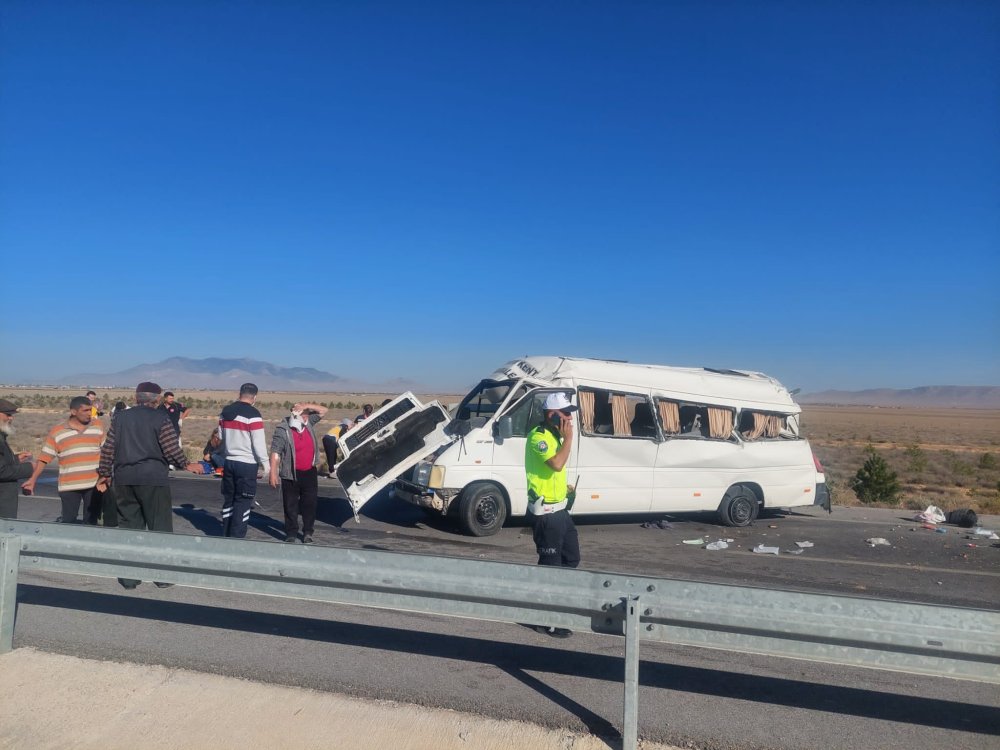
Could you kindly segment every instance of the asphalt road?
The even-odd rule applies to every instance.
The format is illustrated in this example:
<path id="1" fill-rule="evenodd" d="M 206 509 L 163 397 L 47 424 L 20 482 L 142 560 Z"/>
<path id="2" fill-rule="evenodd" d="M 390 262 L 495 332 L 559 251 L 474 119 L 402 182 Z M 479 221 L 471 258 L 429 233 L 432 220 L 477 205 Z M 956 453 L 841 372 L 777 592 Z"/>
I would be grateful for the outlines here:
<path id="1" fill-rule="evenodd" d="M 362 696 L 459 709 L 498 718 L 516 718 L 613 737 L 620 726 L 623 641 L 581 633 L 557 642 L 523 627 L 176 587 L 162 590 L 147 584 L 130 593 L 107 579 L 28 574 L 21 576 L 15 644 L 86 657 L 160 664 Z M 705 650 L 643 644 L 640 674 L 640 737 L 704 748 L 980 748 L 1000 743 L 1000 696 L 994 686 Z M 643 518 L 579 521 L 584 568 L 995 609 L 1000 607 L 1000 547 L 968 539 L 956 528 L 943 535 L 924 530 L 897 511 L 836 508 L 832 517 L 819 510 L 760 519 L 751 529 L 726 529 L 698 516 L 672 520 L 669 528 L 642 528 Z M 322 482 L 316 540 L 323 544 L 523 562 L 535 560 L 529 527 L 515 525 L 486 540 L 463 537 L 448 523 L 383 495 L 368 505 L 358 525 L 335 482 Z M 218 534 L 218 479 L 178 475 L 173 481 L 177 533 Z M 276 491 L 263 487 L 249 537 L 282 539 L 281 508 Z M 20 519 L 54 520 L 60 511 L 52 483 L 40 484 L 36 498 L 21 498 Z M 748 551 L 760 543 L 792 549 L 796 540 L 815 543 L 801 554 L 758 555 Z M 682 543 L 686 539 L 734 538 L 732 549 L 712 552 Z M 864 539 L 885 536 L 894 546 L 870 547 Z M 1000 528 L 995 516 L 984 521 Z"/>

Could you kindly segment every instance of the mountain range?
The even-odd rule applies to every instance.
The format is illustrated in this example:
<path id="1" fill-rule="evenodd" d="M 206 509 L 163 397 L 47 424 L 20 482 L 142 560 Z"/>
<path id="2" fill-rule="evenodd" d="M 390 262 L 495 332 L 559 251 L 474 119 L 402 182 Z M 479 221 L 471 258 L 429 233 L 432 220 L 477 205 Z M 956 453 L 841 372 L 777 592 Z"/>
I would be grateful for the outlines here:
<path id="1" fill-rule="evenodd" d="M 365 382 L 309 367 L 284 367 L 249 358 L 216 358 L 193 359 L 184 357 L 172 357 L 156 363 L 143 364 L 121 371 L 109 373 L 80 373 L 59 379 L 55 384 L 88 387 L 132 387 L 141 381 L 153 381 L 168 389 L 190 388 L 220 390 L 236 390 L 243 382 L 253 382 L 263 390 L 315 392 L 369 392 L 395 394 L 409 390 L 427 392 L 427 387 L 403 377 L 384 382 Z"/>
<path id="2" fill-rule="evenodd" d="M 872 389 L 856 391 L 830 390 L 814 393 L 799 395 L 796 400 L 799 404 L 832 405 L 860 405 L 886 407 L 926 407 L 1000 409 L 1000 386 L 924 386 L 910 389 Z"/>

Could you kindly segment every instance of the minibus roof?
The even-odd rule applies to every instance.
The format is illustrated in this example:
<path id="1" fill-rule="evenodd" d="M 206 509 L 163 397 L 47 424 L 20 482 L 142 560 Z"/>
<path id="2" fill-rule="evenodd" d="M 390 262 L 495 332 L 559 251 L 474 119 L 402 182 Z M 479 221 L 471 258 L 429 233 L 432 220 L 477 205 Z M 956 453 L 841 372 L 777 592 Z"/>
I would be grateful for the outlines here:
<path id="1" fill-rule="evenodd" d="M 495 379 L 526 377 L 554 385 L 581 385 L 626 392 L 645 392 L 677 400 L 795 414 L 802 411 L 781 383 L 765 374 L 751 371 L 636 364 L 621 361 L 553 356 L 527 356 L 507 363 L 490 376 Z"/>

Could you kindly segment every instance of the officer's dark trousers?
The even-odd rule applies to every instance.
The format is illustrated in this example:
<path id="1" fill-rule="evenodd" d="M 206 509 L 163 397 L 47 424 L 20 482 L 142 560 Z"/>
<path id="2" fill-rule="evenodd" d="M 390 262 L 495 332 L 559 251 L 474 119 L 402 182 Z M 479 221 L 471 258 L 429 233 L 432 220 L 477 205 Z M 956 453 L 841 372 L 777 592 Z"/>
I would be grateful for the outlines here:
<path id="1" fill-rule="evenodd" d="M 127 529 L 171 532 L 173 519 L 171 494 L 168 486 L 128 485 L 116 485 L 119 527 Z M 131 583 L 138 585 L 138 579 L 120 579 L 118 580 L 124 585 Z"/>
<path id="2" fill-rule="evenodd" d="M 575 568 L 580 564 L 580 551 L 577 531 L 568 510 L 564 509 L 554 513 L 533 516 L 533 537 L 539 557 L 538 564 L 542 565 Z"/>
<path id="3" fill-rule="evenodd" d="M 298 515 L 302 515 L 302 531 L 304 536 L 312 536 L 316 517 L 318 492 L 317 469 L 314 467 L 304 471 L 296 471 L 296 480 L 281 480 L 282 496 L 284 511 L 284 527 L 286 536 L 295 537 L 298 531 Z"/>
<path id="4" fill-rule="evenodd" d="M 81 505 L 83 509 L 83 521 L 89 525 L 96 525 L 102 513 L 103 499 L 103 493 L 98 492 L 95 487 L 82 490 L 59 491 L 61 502 L 62 513 L 61 517 L 62 523 L 75 523 L 79 520 Z"/>
<path id="5" fill-rule="evenodd" d="M 222 515 L 223 537 L 245 538 L 251 511 L 256 492 L 258 466 L 255 464 L 226 460 L 223 469 L 222 486 L 223 504 Z"/>

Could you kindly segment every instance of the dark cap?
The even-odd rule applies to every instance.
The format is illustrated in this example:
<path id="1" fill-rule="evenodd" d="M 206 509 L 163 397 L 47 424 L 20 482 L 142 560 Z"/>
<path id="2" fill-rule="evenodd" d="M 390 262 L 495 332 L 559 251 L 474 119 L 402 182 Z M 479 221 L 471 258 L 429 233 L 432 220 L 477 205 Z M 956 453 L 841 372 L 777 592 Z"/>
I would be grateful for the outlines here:
<path id="1" fill-rule="evenodd" d="M 6 399 L 0 398 L 0 413 L 4 413 L 8 415 L 12 415 L 18 411 L 18 407 L 12 402 Z"/>
<path id="2" fill-rule="evenodd" d="M 154 382 L 145 381 L 138 384 L 136 388 L 136 393 L 142 392 L 156 394 L 158 395 L 162 393 L 162 388 Z"/>

